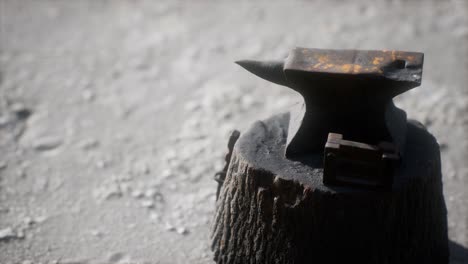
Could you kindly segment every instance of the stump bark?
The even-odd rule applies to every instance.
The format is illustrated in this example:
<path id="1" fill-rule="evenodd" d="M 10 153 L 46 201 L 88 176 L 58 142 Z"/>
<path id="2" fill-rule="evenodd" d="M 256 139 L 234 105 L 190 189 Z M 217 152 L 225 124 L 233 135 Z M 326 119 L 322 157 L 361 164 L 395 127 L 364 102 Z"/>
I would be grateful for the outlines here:
<path id="1" fill-rule="evenodd" d="M 216 212 L 212 228 L 212 248 L 216 263 L 434 263 L 448 263 L 447 213 L 442 191 L 440 156 L 439 147 L 434 137 L 427 132 L 423 126 L 413 122 L 408 122 L 406 147 L 402 162 L 396 172 L 393 188 L 389 191 L 377 191 L 346 187 L 336 187 L 324 186 L 322 182 L 323 171 L 321 154 L 311 155 L 300 162 L 286 159 L 284 155 L 290 114 L 281 114 L 264 121 L 259 121 L 240 137 L 234 149 L 229 168 L 216 205 Z"/>

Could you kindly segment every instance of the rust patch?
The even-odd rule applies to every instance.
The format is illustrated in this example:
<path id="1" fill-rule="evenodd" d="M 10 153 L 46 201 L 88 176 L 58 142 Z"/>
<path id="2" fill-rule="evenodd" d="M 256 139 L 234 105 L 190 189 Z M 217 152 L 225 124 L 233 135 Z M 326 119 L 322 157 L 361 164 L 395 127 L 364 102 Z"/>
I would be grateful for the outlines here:
<path id="1" fill-rule="evenodd" d="M 343 72 L 348 73 L 353 67 L 353 65 L 351 64 L 345 64 L 341 66 L 342 73 Z"/>
<path id="2" fill-rule="evenodd" d="M 376 57 L 374 58 L 372 63 L 375 65 L 379 65 L 384 59 L 383 57 Z"/>
<path id="3" fill-rule="evenodd" d="M 353 72 L 356 73 L 360 73 L 362 68 L 362 66 L 358 64 L 353 64 Z"/>
<path id="4" fill-rule="evenodd" d="M 321 55 L 317 57 L 319 58 L 318 59 L 319 63 L 327 63 L 329 59 L 327 55 Z"/>

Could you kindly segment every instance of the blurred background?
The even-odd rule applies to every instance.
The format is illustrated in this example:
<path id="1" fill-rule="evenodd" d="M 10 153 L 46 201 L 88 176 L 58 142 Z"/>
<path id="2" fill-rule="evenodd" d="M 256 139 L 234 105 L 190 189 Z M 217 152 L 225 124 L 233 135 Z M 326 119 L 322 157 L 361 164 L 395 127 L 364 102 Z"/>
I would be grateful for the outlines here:
<path id="1" fill-rule="evenodd" d="M 468 95 L 468 5 L 466 1 L 389 1 L 342 1 L 334 0 L 312 1 L 129 1 L 112 0 L 92 1 L 0 0 L 0 263 L 212 263 L 209 234 L 214 210 L 216 185 L 212 175 L 222 168 L 229 131 L 233 129 L 244 131 L 255 121 L 283 111 L 301 98 L 293 92 L 255 77 L 232 62 L 241 59 L 283 59 L 294 46 L 323 48 L 392 49 L 425 52 L 423 85 L 395 99 L 397 105 L 406 110 L 409 116 L 424 123 L 439 141 L 442 153 L 444 192 L 447 205 L 453 263 L 468 263 L 468 170 L 467 159 Z"/>

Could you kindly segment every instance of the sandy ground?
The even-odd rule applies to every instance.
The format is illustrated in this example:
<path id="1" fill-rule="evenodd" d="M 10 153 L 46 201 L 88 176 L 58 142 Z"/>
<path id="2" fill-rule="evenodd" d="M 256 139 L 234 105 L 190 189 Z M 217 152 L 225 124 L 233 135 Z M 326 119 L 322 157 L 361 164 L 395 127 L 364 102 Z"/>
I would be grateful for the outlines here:
<path id="1" fill-rule="evenodd" d="M 423 86 L 396 98 L 397 104 L 405 109 L 410 117 L 420 120 L 436 135 L 442 147 L 444 191 L 449 212 L 449 235 L 452 241 L 452 263 L 468 263 L 468 178 L 467 151 L 468 101 L 466 84 L 468 80 L 468 8 L 465 1 L 259 1 L 254 3 L 229 1 L 53 1 L 0 0 L 0 263 L 211 263 L 209 232 L 214 209 L 216 185 L 212 175 L 221 168 L 228 132 L 235 128 L 244 130 L 253 122 L 284 110 L 300 98 L 293 92 L 263 81 L 240 69 L 233 61 L 246 58 L 269 59 L 283 58 L 294 46 L 326 48 L 395 49 L 426 52 Z"/>

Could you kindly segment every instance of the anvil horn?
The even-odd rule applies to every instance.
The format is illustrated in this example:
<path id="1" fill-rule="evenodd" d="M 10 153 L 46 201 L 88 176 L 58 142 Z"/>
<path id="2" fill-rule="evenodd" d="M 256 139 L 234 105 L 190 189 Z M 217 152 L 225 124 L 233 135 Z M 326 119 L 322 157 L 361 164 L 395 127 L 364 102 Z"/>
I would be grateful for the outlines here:
<path id="1" fill-rule="evenodd" d="M 244 60 L 236 61 L 237 64 L 244 68 L 248 71 L 264 79 L 269 81 L 280 85 L 287 86 L 288 83 L 283 71 L 284 63 L 283 61 L 264 61 Z"/>

